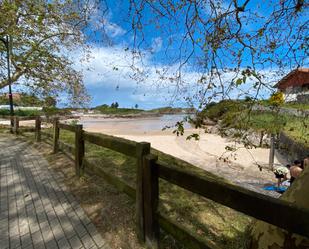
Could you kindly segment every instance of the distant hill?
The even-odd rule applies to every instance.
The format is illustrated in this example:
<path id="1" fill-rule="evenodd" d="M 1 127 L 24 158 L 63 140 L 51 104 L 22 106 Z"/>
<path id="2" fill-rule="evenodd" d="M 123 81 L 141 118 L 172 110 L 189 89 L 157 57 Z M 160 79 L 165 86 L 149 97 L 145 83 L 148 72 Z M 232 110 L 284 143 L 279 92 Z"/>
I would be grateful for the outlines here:
<path id="1" fill-rule="evenodd" d="M 145 111 L 141 109 L 131 108 L 127 108 L 111 107 L 105 104 L 102 105 L 98 106 L 97 105 L 94 109 L 93 107 L 92 110 L 96 110 L 100 112 L 102 114 L 135 114 L 140 113 Z"/>
<path id="2" fill-rule="evenodd" d="M 150 112 L 152 112 L 162 114 L 173 114 L 190 113 L 194 113 L 196 112 L 195 108 L 180 108 L 166 107 L 162 107 L 160 108 L 156 108 L 149 111 Z"/>
<path id="3" fill-rule="evenodd" d="M 112 107 L 108 105 L 104 104 L 103 105 L 97 106 L 94 108 L 92 108 L 92 110 L 96 110 L 103 114 L 140 114 L 144 113 L 147 114 L 151 113 L 158 114 L 172 114 L 191 113 L 195 113 L 196 110 L 193 108 L 181 108 L 165 107 L 157 108 L 149 110 L 146 111 L 146 110 L 134 108 L 126 108 Z"/>

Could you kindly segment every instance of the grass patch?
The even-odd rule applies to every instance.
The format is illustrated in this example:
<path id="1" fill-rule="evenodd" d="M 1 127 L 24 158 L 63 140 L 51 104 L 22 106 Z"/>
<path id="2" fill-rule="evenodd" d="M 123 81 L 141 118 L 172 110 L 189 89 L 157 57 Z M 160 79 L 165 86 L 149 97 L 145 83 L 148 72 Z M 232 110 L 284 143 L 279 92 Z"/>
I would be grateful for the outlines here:
<path id="1" fill-rule="evenodd" d="M 43 114 L 42 111 L 38 110 L 21 110 L 17 109 L 19 110 L 14 110 L 14 114 L 17 116 L 28 116 L 26 117 L 42 115 Z M 3 116 L 10 116 L 10 110 L 8 109 L 0 109 L 0 115 Z"/>
<path id="2" fill-rule="evenodd" d="M 308 148 L 309 148 L 309 118 L 305 119 L 307 118 L 300 119 L 302 118 L 291 118 L 286 124 L 286 125 L 284 128 L 284 130 L 285 134 L 292 138 L 296 141 L 303 144 Z"/>
<path id="3" fill-rule="evenodd" d="M 309 147 L 309 119 L 287 115 L 275 115 L 271 113 L 253 113 L 249 118 L 248 126 L 253 129 L 257 131 L 264 130 L 276 133 L 282 131 L 291 138 L 296 141 Z"/>
<path id="4" fill-rule="evenodd" d="M 282 106 L 284 107 L 291 108 L 299 110 L 309 110 L 309 104 L 293 103 L 286 103 Z"/>
<path id="5" fill-rule="evenodd" d="M 309 143 L 309 117 L 298 117 L 290 115 L 267 111 L 251 111 L 250 107 L 253 103 L 242 101 L 226 100 L 218 103 L 214 103 L 203 110 L 201 114 L 202 117 L 207 117 L 215 121 L 220 121 L 221 127 L 224 129 L 228 129 L 233 128 L 243 132 L 250 129 L 258 132 L 263 131 L 267 133 L 278 133 L 282 131 L 287 135 L 294 140 L 307 146 Z M 293 105 L 304 108 L 308 105 L 302 104 Z M 291 106 L 294 104 L 285 104 Z"/>
<path id="6" fill-rule="evenodd" d="M 252 221 L 249 217 L 224 206 L 192 193 L 160 179 L 160 212 L 169 217 L 199 236 L 215 242 L 219 246 L 223 248 L 228 248 L 235 249 L 246 248 L 246 242 L 248 238 L 247 234 L 247 230 Z M 136 172 L 136 161 L 135 159 L 105 148 L 88 143 L 85 144 L 86 157 L 96 160 L 98 166 L 104 167 L 104 170 L 120 178 L 135 188 Z M 156 150 L 151 151 L 158 156 L 159 160 L 175 166 L 183 170 L 222 181 L 223 179 L 176 158 Z M 74 135 L 71 131 L 60 130 L 60 140 L 69 144 L 74 144 Z M 163 248 L 180 248 L 173 246 L 163 238 Z M 50 128 L 48 131 L 53 132 Z"/>

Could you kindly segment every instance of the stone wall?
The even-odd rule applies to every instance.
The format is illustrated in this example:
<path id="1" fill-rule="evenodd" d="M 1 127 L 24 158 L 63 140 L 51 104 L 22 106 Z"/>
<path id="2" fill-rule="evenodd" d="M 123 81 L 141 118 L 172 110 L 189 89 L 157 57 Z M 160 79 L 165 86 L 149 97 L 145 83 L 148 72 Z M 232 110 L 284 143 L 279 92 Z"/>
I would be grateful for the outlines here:
<path id="1" fill-rule="evenodd" d="M 290 161 L 293 161 L 297 159 L 302 160 L 305 156 L 309 155 L 309 145 L 307 146 L 305 146 L 305 145 L 295 141 L 289 137 L 283 132 L 281 132 L 279 136 L 279 148 L 282 153 L 287 156 Z"/>
<path id="2" fill-rule="evenodd" d="M 297 101 L 301 103 L 304 103 L 309 104 L 309 93 L 307 94 L 301 94 L 297 96 Z"/>
<path id="3" fill-rule="evenodd" d="M 309 116 L 309 110 L 299 110 L 292 108 L 281 107 L 279 111 L 279 114 L 289 115 L 299 117 L 303 117 L 305 118 Z M 253 111 L 271 112 L 274 112 L 272 111 L 274 110 L 269 107 L 261 105 L 254 105 L 252 108 Z"/>

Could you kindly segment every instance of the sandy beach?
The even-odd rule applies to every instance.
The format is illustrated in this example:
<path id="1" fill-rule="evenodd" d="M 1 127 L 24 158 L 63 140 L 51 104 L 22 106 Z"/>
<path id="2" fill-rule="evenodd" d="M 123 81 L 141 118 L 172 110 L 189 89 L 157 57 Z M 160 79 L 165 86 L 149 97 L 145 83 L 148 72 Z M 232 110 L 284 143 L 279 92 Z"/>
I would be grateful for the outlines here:
<path id="1" fill-rule="evenodd" d="M 92 123 L 88 120 L 81 120 L 86 131 L 102 133 L 117 136 L 131 140 L 141 142 L 150 142 L 152 147 L 188 162 L 198 167 L 223 177 L 235 183 L 259 192 L 266 193 L 261 186 L 272 184 L 276 182 L 273 172 L 266 169 L 260 170 L 258 165 L 267 165 L 269 158 L 269 149 L 265 148 L 248 149 L 241 145 L 215 134 L 205 133 L 203 129 L 198 130 L 190 128 L 186 128 L 184 136 L 177 136 L 173 134 L 171 129 L 162 131 L 161 129 L 153 129 L 153 127 L 159 126 L 155 124 L 156 120 L 113 120 L 98 121 Z M 280 154 L 276 153 L 275 160 L 275 165 L 285 165 L 287 162 Z M 200 138 L 197 142 L 194 139 L 186 140 L 186 136 L 193 133 L 199 133 Z M 232 152 L 226 150 L 226 146 L 236 146 L 236 151 Z M 152 125 L 152 129 L 144 128 L 147 123 Z"/>
<path id="2" fill-rule="evenodd" d="M 139 142 L 145 141 L 151 143 L 152 147 L 165 153 L 181 159 L 205 170 L 225 178 L 235 183 L 256 191 L 268 194 L 268 192 L 263 191 L 261 186 L 272 184 L 276 182 L 274 175 L 271 170 L 265 168 L 261 171 L 258 165 L 268 166 L 269 156 L 269 149 L 265 148 L 257 148 L 247 149 L 242 145 L 216 134 L 205 133 L 204 129 L 192 129 L 189 124 L 185 124 L 185 134 L 182 136 L 177 136 L 172 133 L 172 128 L 162 131 L 163 126 L 173 126 L 175 122 L 184 117 L 177 115 L 168 115 L 161 117 L 152 117 L 131 119 L 123 118 L 106 118 L 102 119 L 87 117 L 82 117 L 79 121 L 83 126 L 85 131 L 101 133 L 117 136 Z M 275 166 L 280 165 L 286 165 L 288 161 L 281 155 L 276 152 L 275 159 Z M 193 139 L 187 141 L 186 137 L 193 133 L 198 133 L 200 138 L 197 142 Z M 22 121 L 20 125 L 30 126 L 34 126 L 34 121 Z M 226 146 L 236 147 L 236 151 L 227 151 Z M 9 124 L 9 121 L 2 121 L 1 123 Z M 66 121 L 70 124 L 70 119 Z"/>

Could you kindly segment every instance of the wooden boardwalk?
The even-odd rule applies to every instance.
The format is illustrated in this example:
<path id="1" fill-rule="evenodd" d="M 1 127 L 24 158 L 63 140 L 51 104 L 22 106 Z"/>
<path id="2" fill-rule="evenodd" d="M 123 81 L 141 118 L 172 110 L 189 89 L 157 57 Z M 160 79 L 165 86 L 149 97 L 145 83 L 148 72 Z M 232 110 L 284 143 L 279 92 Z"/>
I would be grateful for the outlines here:
<path id="1" fill-rule="evenodd" d="M 13 136 L 0 134 L 0 246 L 1 249 L 14 248 L 53 248 L 71 248 L 76 249 L 85 248 L 89 249 L 102 248 L 106 249 L 110 248 L 97 231 L 95 227 L 91 222 L 73 196 L 63 183 L 63 175 L 48 169 L 48 162 L 30 145 L 26 142 L 17 139 Z"/>

